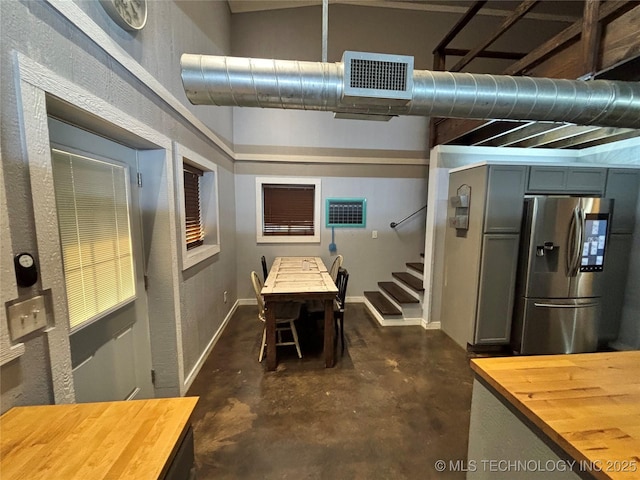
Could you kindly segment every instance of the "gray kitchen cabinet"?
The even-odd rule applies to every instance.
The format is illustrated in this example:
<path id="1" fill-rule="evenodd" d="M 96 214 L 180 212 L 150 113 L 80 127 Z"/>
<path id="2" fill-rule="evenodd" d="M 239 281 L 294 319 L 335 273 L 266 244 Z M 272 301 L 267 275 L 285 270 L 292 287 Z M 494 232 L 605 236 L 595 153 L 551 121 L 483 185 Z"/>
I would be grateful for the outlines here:
<path id="1" fill-rule="evenodd" d="M 510 339 L 519 244 L 519 234 L 497 235 L 489 234 L 484 236 L 483 240 L 479 291 L 474 340 L 475 344 L 508 344 Z"/>
<path id="2" fill-rule="evenodd" d="M 564 190 L 567 180 L 567 169 L 562 167 L 531 166 L 529 173 L 529 178 L 527 188 L 527 192 L 540 193 L 545 193 Z"/>
<path id="3" fill-rule="evenodd" d="M 595 193 L 600 194 L 604 191 L 607 174 L 607 169 L 603 168 L 596 168 L 586 167 L 582 168 L 572 167 L 568 167 L 567 172 L 566 192 L 587 193 Z"/>
<path id="4" fill-rule="evenodd" d="M 484 228 L 484 233 L 516 233 L 520 231 L 522 212 L 522 199 L 524 194 L 527 170 L 527 166 L 513 166 L 491 165 L 489 169 Z"/>
<path id="5" fill-rule="evenodd" d="M 535 165 L 530 167 L 527 188 L 527 193 L 554 194 L 570 193 L 579 194 L 602 194 L 604 190 L 607 175 L 607 171 L 603 168 L 581 167 L 559 167 Z"/>
<path id="6" fill-rule="evenodd" d="M 449 196 L 455 196 L 462 185 L 471 188 L 468 229 L 458 229 L 448 226 L 445 236 L 444 278 L 441 319 L 442 329 L 463 348 L 480 344 L 505 345 L 509 344 L 513 304 L 514 286 L 517 267 L 518 247 L 527 170 L 527 165 L 483 165 L 450 173 Z M 455 208 L 449 205 L 448 217 L 455 215 Z"/>
<path id="7" fill-rule="evenodd" d="M 637 202 L 640 189 L 640 170 L 634 169 L 609 169 L 606 185 L 605 193 L 605 197 L 614 199 L 614 210 L 611 231 L 612 234 L 626 233 L 632 233 L 634 228 Z"/>
<path id="8" fill-rule="evenodd" d="M 640 187 L 640 169 L 625 168 L 611 169 L 583 166 L 562 166 L 485 164 L 473 166 L 450 173 L 449 196 L 455 196 L 463 185 L 471 188 L 468 230 L 446 226 L 441 319 L 442 330 L 464 348 L 486 345 L 509 345 L 514 301 L 523 200 L 525 193 L 547 195 L 601 195 L 615 200 L 610 243 L 607 248 L 604 276 L 607 288 L 602 300 L 603 315 L 599 327 L 599 339 L 602 344 L 617 338 L 621 318 L 636 211 Z M 448 217 L 456 215 L 456 209 L 449 204 Z"/>
<path id="9" fill-rule="evenodd" d="M 465 185 L 471 188 L 468 229 L 464 230 L 447 226 L 445 231 L 444 280 L 442 296 L 441 326 L 445 333 L 463 348 L 473 343 L 475 326 L 477 295 L 483 232 L 483 226 L 488 167 L 474 167 L 449 174 L 449 198 L 456 195 L 460 187 Z M 449 203 L 447 211 L 448 219 L 456 214 L 456 209 Z"/>
<path id="10" fill-rule="evenodd" d="M 626 283 L 628 275 L 633 239 L 632 235 L 626 234 L 612 234 L 609 239 L 607 247 L 605 268 L 603 273 L 605 289 L 602 298 L 602 312 L 598 329 L 598 342 L 603 345 L 617 338 L 621 322 Z"/>

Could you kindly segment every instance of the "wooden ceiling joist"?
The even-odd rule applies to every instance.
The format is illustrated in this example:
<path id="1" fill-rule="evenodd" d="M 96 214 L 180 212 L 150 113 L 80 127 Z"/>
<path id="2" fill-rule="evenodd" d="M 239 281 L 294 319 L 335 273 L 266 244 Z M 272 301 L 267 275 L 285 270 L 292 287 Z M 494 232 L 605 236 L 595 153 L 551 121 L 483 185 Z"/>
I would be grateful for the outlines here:
<path id="1" fill-rule="evenodd" d="M 515 62 L 502 73 L 509 75 L 527 74 L 532 76 L 556 78 L 600 78 L 635 81 L 640 80 L 640 38 L 637 27 L 640 23 L 640 5 L 637 1 L 607 0 L 585 0 L 584 17 Z M 444 144 L 529 147 L 544 146 L 548 148 L 582 148 L 640 135 L 640 130 L 618 129 L 535 122 L 509 122 L 501 120 L 440 119 L 434 122 L 432 133 L 432 145 Z M 468 52 L 454 68 L 467 65 L 475 54 L 484 53 L 496 31 L 492 36 Z M 447 52 L 446 48 L 441 48 L 436 56 L 438 61 L 434 68 L 444 69 Z M 515 13 L 502 24 L 522 13 L 522 9 L 530 8 L 532 2 L 523 2 Z"/>
<path id="2" fill-rule="evenodd" d="M 507 31 L 512 26 L 519 20 L 532 8 L 537 4 L 539 0 L 524 0 L 509 17 L 507 17 L 495 31 L 485 40 L 473 49 L 452 67 L 451 71 L 457 72 L 460 71 L 469 63 L 481 52 L 491 45 Z"/>

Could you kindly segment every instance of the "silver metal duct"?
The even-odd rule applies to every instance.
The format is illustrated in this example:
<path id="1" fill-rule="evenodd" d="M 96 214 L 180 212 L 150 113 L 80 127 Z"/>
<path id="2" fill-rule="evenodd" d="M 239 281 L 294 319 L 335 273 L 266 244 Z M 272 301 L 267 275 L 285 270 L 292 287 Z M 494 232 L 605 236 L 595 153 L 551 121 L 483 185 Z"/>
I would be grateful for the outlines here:
<path id="1" fill-rule="evenodd" d="M 586 81 L 431 71 L 413 71 L 407 84 L 411 93 L 409 102 L 399 104 L 391 99 L 387 102 L 378 99 L 345 97 L 345 63 L 324 63 L 183 54 L 181 59 L 182 79 L 187 96 L 193 104 L 332 111 L 342 113 L 395 116 L 404 115 L 484 119 L 504 119 L 564 122 L 587 125 L 615 127 L 640 128 L 640 82 L 627 82 L 602 80 Z"/>

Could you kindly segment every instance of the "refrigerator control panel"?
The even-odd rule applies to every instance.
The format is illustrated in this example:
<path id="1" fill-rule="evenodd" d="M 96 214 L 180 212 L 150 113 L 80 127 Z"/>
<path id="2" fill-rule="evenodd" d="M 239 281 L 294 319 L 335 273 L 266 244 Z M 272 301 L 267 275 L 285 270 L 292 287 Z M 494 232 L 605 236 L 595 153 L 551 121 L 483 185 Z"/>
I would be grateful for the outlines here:
<path id="1" fill-rule="evenodd" d="M 609 214 L 585 214 L 582 251 L 580 267 L 580 272 L 602 272 L 604 267 L 604 262 L 607 234 Z"/>

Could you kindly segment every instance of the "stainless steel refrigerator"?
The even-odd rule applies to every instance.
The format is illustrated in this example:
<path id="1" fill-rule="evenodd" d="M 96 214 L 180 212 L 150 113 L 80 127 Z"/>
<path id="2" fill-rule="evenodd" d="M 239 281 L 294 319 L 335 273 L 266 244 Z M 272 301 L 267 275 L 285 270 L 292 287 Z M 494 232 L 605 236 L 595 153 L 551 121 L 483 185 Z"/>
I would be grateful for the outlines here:
<path id="1" fill-rule="evenodd" d="M 512 330 L 512 347 L 515 352 L 523 354 L 546 354 L 591 352 L 597 349 L 597 329 L 601 311 L 602 273 L 606 267 L 606 251 L 613 200 L 585 197 L 534 196 L 525 198 L 516 287 L 516 300 Z"/>

